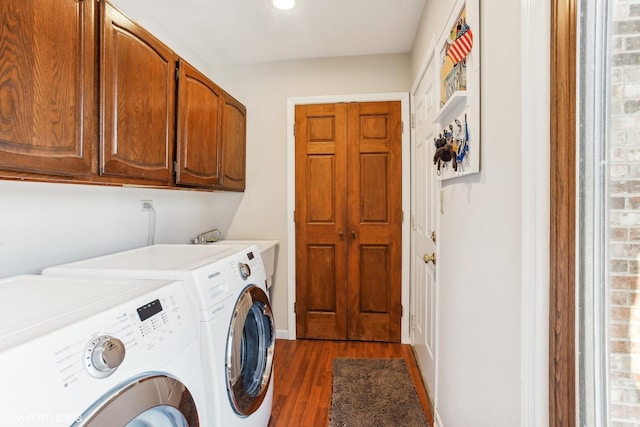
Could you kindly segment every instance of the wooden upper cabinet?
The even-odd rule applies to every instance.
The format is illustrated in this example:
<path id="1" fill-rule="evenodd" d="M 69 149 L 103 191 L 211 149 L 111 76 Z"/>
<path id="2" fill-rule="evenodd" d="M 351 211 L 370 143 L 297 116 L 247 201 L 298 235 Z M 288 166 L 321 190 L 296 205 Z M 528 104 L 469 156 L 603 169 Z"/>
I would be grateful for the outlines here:
<path id="1" fill-rule="evenodd" d="M 0 177 L 12 179 L 52 180 L 101 184 L 126 184 L 168 187 L 184 186 L 198 188 L 243 191 L 245 187 L 246 108 L 199 72 L 151 34 L 105 1 L 87 0 L 0 0 L 0 164 Z"/>
<path id="2" fill-rule="evenodd" d="M 100 108 L 101 130 L 100 153 L 100 175 L 146 180 L 169 185 L 173 180 L 174 117 L 175 99 L 175 72 L 176 56 L 174 52 L 141 27 L 108 4 L 102 2 L 102 28 L 100 40 L 101 55 Z"/>
<path id="3" fill-rule="evenodd" d="M 69 176 L 87 176 L 91 174 L 96 130 L 94 123 L 96 99 L 94 95 L 95 63 L 95 6 L 93 1 L 64 0 L 1 0 L 0 5 L 0 129 L 0 170 Z"/>
<path id="4" fill-rule="evenodd" d="M 223 91 L 214 83 L 188 63 L 180 60 L 179 68 L 177 115 L 176 161 L 176 184 L 208 188 L 212 188 L 220 183 L 220 147 Z"/>
<path id="5" fill-rule="evenodd" d="M 244 191 L 245 187 L 246 155 L 246 110 L 245 106 L 224 91 L 223 96 L 222 129 L 222 160 L 221 189 L 239 191 Z"/>

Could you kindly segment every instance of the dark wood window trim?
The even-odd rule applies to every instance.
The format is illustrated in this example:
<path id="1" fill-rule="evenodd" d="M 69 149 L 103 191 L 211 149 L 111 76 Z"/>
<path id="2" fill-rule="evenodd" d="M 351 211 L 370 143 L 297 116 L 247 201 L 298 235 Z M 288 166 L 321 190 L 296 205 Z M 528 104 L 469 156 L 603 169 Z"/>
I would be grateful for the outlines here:
<path id="1" fill-rule="evenodd" d="M 551 197 L 550 260 L 550 332 L 549 401 L 550 427 L 571 426 L 576 425 L 575 325 L 575 258 L 576 150 L 576 49 L 578 0 L 552 0 L 551 9 L 551 148 Z"/>

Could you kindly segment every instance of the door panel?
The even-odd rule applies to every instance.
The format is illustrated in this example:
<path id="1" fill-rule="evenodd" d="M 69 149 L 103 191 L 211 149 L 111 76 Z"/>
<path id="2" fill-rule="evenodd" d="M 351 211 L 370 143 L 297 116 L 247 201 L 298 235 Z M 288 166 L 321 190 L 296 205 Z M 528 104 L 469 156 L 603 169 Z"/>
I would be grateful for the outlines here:
<path id="1" fill-rule="evenodd" d="M 324 184 L 334 181 L 336 172 L 335 163 L 335 156 L 331 155 L 308 155 L 308 165 L 307 188 L 313 193 L 313 197 L 307 198 L 307 218 L 309 223 L 318 224 L 324 223 L 331 224 L 335 224 L 336 217 L 335 194 L 333 186 Z"/>
<path id="2" fill-rule="evenodd" d="M 388 178 L 388 156 L 385 154 L 381 155 L 373 154 L 366 154 L 361 157 L 361 179 L 364 183 L 360 185 L 361 191 L 360 197 L 361 213 L 361 222 L 370 223 L 379 222 L 388 223 L 389 219 L 388 206 L 387 202 L 388 198 L 387 186 Z"/>
<path id="3" fill-rule="evenodd" d="M 360 259 L 360 289 L 361 293 L 360 300 L 360 312 L 372 314 L 381 313 L 387 313 L 389 310 L 389 297 L 386 283 L 389 281 L 389 267 L 387 263 L 389 257 L 387 247 L 381 246 L 368 245 L 361 248 Z"/>
<path id="4" fill-rule="evenodd" d="M 306 308 L 306 338 L 333 339 L 337 336 L 344 336 L 346 329 L 346 318 L 344 314 L 345 301 L 344 294 L 344 281 L 340 278 L 339 268 L 341 261 L 336 255 L 336 245 L 307 245 L 307 259 L 313 261 L 307 264 L 310 268 L 306 270 L 307 284 L 304 299 L 307 303 Z"/>
<path id="5" fill-rule="evenodd" d="M 348 215 L 350 244 L 348 253 L 349 277 L 348 283 L 349 299 L 349 339 L 399 342 L 401 331 L 401 226 L 402 222 L 401 197 L 401 135 L 400 102 L 348 103 Z M 385 305 L 374 304 L 377 310 L 369 310 L 371 300 L 384 299 Z"/>
<path id="6" fill-rule="evenodd" d="M 436 93 L 438 89 L 434 58 L 431 58 L 421 82 L 413 96 L 413 109 L 415 116 L 415 127 L 413 137 L 413 152 L 414 166 L 412 171 L 413 195 L 412 260 L 411 265 L 413 274 L 412 287 L 412 311 L 411 316 L 412 340 L 417 360 L 425 379 L 432 398 L 435 402 L 437 384 L 435 372 L 437 343 L 436 328 L 436 300 L 437 296 L 435 263 L 425 263 L 423 256 L 434 254 L 436 249 L 433 232 L 437 230 L 437 193 L 434 168 L 432 160 L 434 146 L 435 128 L 433 121 L 438 108 Z"/>
<path id="7" fill-rule="evenodd" d="M 399 342 L 401 329 L 401 191 L 401 137 L 400 102 L 377 102 L 296 106 L 296 251 L 297 335 L 302 338 L 319 338 L 386 341 Z"/>
<path id="8" fill-rule="evenodd" d="M 296 288 L 297 337 L 304 338 L 345 339 L 347 322 L 346 263 L 347 250 L 345 233 L 346 215 L 346 111 L 345 104 L 300 106 L 296 108 Z"/>

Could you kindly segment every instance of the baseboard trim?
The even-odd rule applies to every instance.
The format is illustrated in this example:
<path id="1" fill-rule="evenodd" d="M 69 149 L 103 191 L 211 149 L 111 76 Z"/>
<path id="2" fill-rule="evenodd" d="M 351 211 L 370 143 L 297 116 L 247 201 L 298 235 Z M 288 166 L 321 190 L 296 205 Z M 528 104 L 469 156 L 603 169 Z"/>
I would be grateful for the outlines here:
<path id="1" fill-rule="evenodd" d="M 276 339 L 284 339 L 288 340 L 290 339 L 288 330 L 278 330 L 277 328 L 276 332 L 275 337 L 276 335 Z"/>

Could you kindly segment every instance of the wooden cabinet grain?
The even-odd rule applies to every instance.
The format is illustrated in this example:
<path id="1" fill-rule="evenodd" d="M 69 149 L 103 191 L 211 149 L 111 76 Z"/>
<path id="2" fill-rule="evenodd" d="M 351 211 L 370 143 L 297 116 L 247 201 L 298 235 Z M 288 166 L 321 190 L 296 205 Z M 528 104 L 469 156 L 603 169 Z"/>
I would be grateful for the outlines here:
<path id="1" fill-rule="evenodd" d="M 226 92 L 224 92 L 223 97 L 222 126 L 221 130 L 222 142 L 222 156 L 221 189 L 236 191 L 244 191 L 246 183 L 246 107 Z"/>
<path id="2" fill-rule="evenodd" d="M 246 108 L 147 31 L 107 2 L 92 0 L 3 0 L 0 6 L 0 178 L 115 185 L 146 185 L 164 188 L 181 187 L 243 191 L 245 187 Z"/>
<path id="3" fill-rule="evenodd" d="M 95 4 L 91 1 L 63 0 L 3 0 L 0 4 L 0 110 L 0 170 L 26 172 L 76 177 L 90 176 L 92 170 L 95 142 L 95 35 Z"/>
<path id="4" fill-rule="evenodd" d="M 175 72 L 176 54 L 143 28 L 108 4 L 103 3 L 102 25 L 100 44 L 101 69 L 100 92 L 101 96 L 100 111 L 101 124 L 100 157 L 100 175 L 149 180 L 158 183 L 169 184 L 172 180 L 174 144 Z"/>
<path id="5" fill-rule="evenodd" d="M 218 86 L 188 63 L 180 59 L 179 68 L 177 111 L 176 167 L 176 184 L 207 188 L 213 188 L 220 183 L 220 147 L 223 91 Z"/>

